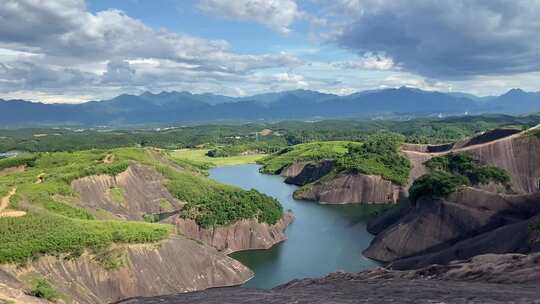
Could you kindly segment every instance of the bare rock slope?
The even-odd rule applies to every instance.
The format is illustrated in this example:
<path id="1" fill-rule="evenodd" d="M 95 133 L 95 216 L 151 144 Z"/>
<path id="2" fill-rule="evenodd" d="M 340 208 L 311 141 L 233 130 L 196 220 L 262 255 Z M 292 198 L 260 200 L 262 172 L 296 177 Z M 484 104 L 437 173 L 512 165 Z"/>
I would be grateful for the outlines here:
<path id="1" fill-rule="evenodd" d="M 119 264 L 111 269 L 93 255 L 85 254 L 79 258 L 73 259 L 54 257 L 43 257 L 23 267 L 3 265 L 0 270 L 11 279 L 2 281 L 15 282 L 14 287 L 20 289 L 25 277 L 39 275 L 54 283 L 55 288 L 67 295 L 76 303 L 87 304 L 103 304 L 135 296 L 153 296 L 206 289 L 213 287 L 232 286 L 241 284 L 251 278 L 253 274 L 249 269 L 237 261 L 218 252 L 213 247 L 202 245 L 194 241 L 181 237 L 176 237 L 157 244 L 133 245 L 114 249 L 110 254 L 114 254 Z"/>
<path id="2" fill-rule="evenodd" d="M 365 256 L 384 262 L 389 262 L 447 246 L 465 238 L 471 237 L 510 224 L 529 219 L 540 212 L 540 193 L 527 195 L 502 195 L 472 188 L 466 188 L 445 199 L 438 199 L 422 198 L 401 218 L 378 234 L 371 244 L 364 252 Z"/>
<path id="3" fill-rule="evenodd" d="M 90 176 L 75 180 L 72 185 L 75 191 L 79 193 L 80 203 L 84 208 L 94 210 L 102 209 L 110 212 L 118 217 L 134 220 L 143 220 L 143 215 L 148 214 L 155 214 L 167 211 L 179 210 L 184 204 L 173 197 L 164 186 L 165 179 L 157 172 L 153 168 L 135 163 L 132 163 L 126 171 L 116 176 L 103 175 L 95 176 Z M 112 191 L 118 191 L 116 197 Z M 169 209 L 163 210 L 165 204 Z"/>
<path id="4" fill-rule="evenodd" d="M 481 189 L 471 188 L 464 188 L 444 199 L 420 198 L 415 204 L 387 214 L 369 224 L 370 231 L 378 235 L 364 253 L 368 257 L 385 262 L 392 262 L 392 267 L 399 269 L 406 269 L 422 267 L 434 263 L 444 264 L 456 259 L 465 259 L 480 254 L 493 252 L 500 253 L 521 252 L 526 253 L 539 251 L 537 232 L 530 227 L 540 213 L 540 194 L 539 190 L 540 170 L 540 131 L 538 126 L 526 131 L 518 132 L 506 130 L 487 132 L 472 139 L 441 147 L 406 145 L 404 153 L 414 157 L 412 175 L 420 175 L 425 169 L 423 162 L 433 157 L 453 153 L 467 152 L 472 154 L 482 163 L 496 166 L 505 169 L 511 176 L 511 185 L 515 194 L 509 195 L 496 192 L 495 188 L 487 186 Z"/>
<path id="5" fill-rule="evenodd" d="M 295 192 L 295 198 L 307 200 L 318 201 L 322 203 L 335 204 L 360 203 L 396 203 L 399 198 L 401 188 L 386 180 L 379 176 L 359 174 L 340 174 L 330 179 L 326 179 L 318 181 Z"/>
<path id="6" fill-rule="evenodd" d="M 290 213 L 285 213 L 282 219 L 272 226 L 266 223 L 259 223 L 256 219 L 242 220 L 230 225 L 205 229 L 199 226 L 194 220 L 184 219 L 175 216 L 172 221 L 176 226 L 179 233 L 191 238 L 199 240 L 220 250 L 228 253 L 245 250 L 251 250 L 268 249 L 276 244 L 286 240 L 285 230 L 295 217 Z"/>
<path id="7" fill-rule="evenodd" d="M 203 303 L 207 304 L 220 303 L 258 304 L 263 303 L 375 303 L 483 303 L 538 303 L 540 292 L 538 285 L 540 281 L 540 255 L 513 255 L 489 255 L 477 257 L 469 261 L 465 261 L 446 266 L 432 266 L 415 271 L 396 271 L 380 268 L 358 273 L 335 273 L 319 279 L 310 279 L 296 280 L 270 290 L 259 290 L 240 288 L 229 288 L 213 289 L 201 292 L 152 298 L 137 298 L 121 301 L 122 304 L 192 304 Z"/>

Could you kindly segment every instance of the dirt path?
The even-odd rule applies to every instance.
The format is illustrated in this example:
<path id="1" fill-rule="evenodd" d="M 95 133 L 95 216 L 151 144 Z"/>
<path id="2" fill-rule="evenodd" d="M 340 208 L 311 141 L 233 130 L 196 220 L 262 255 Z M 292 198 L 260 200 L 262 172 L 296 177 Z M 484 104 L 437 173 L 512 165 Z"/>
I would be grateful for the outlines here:
<path id="1" fill-rule="evenodd" d="M 107 164 L 111 164 L 114 160 L 114 155 L 112 154 L 107 154 L 103 161 L 103 163 Z"/>
<path id="2" fill-rule="evenodd" d="M 26 212 L 22 211 L 10 210 L 6 210 L 6 208 L 8 208 L 11 197 L 16 194 L 16 188 L 13 188 L 8 194 L 0 200 L 0 218 L 5 217 L 20 217 L 26 215 Z"/>

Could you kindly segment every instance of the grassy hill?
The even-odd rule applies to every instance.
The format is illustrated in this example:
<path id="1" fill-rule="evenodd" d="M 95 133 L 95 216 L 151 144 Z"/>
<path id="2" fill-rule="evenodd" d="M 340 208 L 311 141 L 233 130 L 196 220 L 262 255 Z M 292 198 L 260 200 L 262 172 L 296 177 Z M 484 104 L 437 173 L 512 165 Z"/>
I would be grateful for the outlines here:
<path id="1" fill-rule="evenodd" d="M 60 152 L 31 154 L 0 160 L 0 170 L 17 166 L 25 166 L 26 170 L 0 174 L 0 198 L 8 198 L 9 204 L 8 209 L 26 212 L 25 216 L 9 217 L 0 217 L 0 263 L 23 263 L 28 260 L 43 255 L 54 255 L 63 254 L 80 255 L 84 250 L 105 248 L 114 243 L 143 243 L 159 241 L 169 237 L 173 232 L 173 226 L 169 225 L 119 220 L 98 220 L 92 212 L 76 205 L 77 195 L 71 187 L 71 182 L 82 177 L 94 175 L 116 175 L 126 170 L 131 163 L 135 162 L 151 167 L 164 176 L 166 180 L 165 186 L 174 197 L 187 203 L 180 214 L 184 217 L 193 219 L 205 227 L 229 224 L 243 218 L 256 218 L 260 221 L 273 224 L 278 221 L 282 214 L 282 207 L 276 200 L 253 190 L 246 191 L 210 180 L 203 174 L 199 163 L 188 163 L 170 158 L 164 153 L 138 148 L 121 148 L 110 150 L 90 150 L 74 152 Z"/>
<path id="2" fill-rule="evenodd" d="M 268 174 L 279 174 L 281 170 L 295 162 L 304 161 L 318 161 L 326 159 L 336 160 L 336 165 L 333 174 L 341 172 L 350 173 L 359 173 L 371 175 L 378 175 L 397 184 L 404 184 L 407 180 L 411 167 L 409 161 L 398 152 L 399 146 L 404 140 L 403 136 L 393 133 L 383 132 L 370 135 L 362 142 L 340 141 L 316 142 L 305 144 L 301 144 L 283 149 L 279 152 L 266 157 L 259 162 L 263 165 L 261 172 Z"/>

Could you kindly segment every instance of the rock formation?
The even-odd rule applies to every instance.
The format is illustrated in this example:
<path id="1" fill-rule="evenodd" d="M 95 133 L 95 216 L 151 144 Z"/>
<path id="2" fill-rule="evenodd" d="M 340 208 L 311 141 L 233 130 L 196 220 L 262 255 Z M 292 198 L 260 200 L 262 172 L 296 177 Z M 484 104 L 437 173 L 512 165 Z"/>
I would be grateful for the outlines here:
<path id="1" fill-rule="evenodd" d="M 133 220 L 143 220 L 144 214 L 156 214 L 181 209 L 183 203 L 174 198 L 164 186 L 165 179 L 153 168 L 135 163 L 132 163 L 126 171 L 116 176 L 103 175 L 95 176 L 90 176 L 78 179 L 72 182 L 72 187 L 79 195 L 81 206 L 87 209 L 94 210 L 102 209 L 111 213 L 118 217 Z M 111 192 L 116 190 L 121 194 L 116 199 Z M 163 205 L 167 205 L 167 210 L 163 210 Z"/>
<path id="2" fill-rule="evenodd" d="M 497 303 L 536 303 L 540 295 L 540 255 L 529 255 L 511 254 L 507 255 L 488 255 L 480 256 L 468 261 L 457 262 L 447 266 L 435 265 L 414 271 L 394 271 L 382 268 L 356 273 L 334 273 L 322 278 L 296 280 L 270 290 L 258 290 L 242 288 L 221 288 L 192 293 L 150 298 L 136 298 L 118 302 L 124 304 L 213 304 L 221 303 L 225 304 L 306 303 L 344 303 L 409 303 L 413 304 L 444 303 L 480 303 L 484 304 Z"/>
<path id="3" fill-rule="evenodd" d="M 318 180 L 324 176 L 331 172 L 335 165 L 335 161 L 331 160 L 324 160 L 319 162 L 296 162 L 285 168 L 281 171 L 280 175 L 286 177 L 285 183 L 292 184 L 299 186 L 302 186 L 307 184 Z"/>
<path id="4" fill-rule="evenodd" d="M 283 217 L 278 223 L 271 225 L 264 223 L 259 223 L 256 219 L 242 220 L 230 225 L 205 229 L 201 227 L 193 220 L 181 218 L 177 216 L 171 219 L 176 226 L 179 233 L 188 237 L 199 240 L 214 247 L 219 250 L 229 253 L 237 251 L 248 250 L 268 249 L 276 244 L 286 240 L 285 230 L 289 224 L 293 221 L 294 217 L 291 213 L 285 213 Z"/>
<path id="5" fill-rule="evenodd" d="M 400 196 L 401 188 L 386 180 L 379 176 L 359 174 L 338 174 L 337 176 L 327 179 L 320 180 L 314 183 L 304 187 L 295 192 L 294 197 L 298 199 L 317 201 L 330 204 L 365 203 L 396 203 Z"/>
<path id="6" fill-rule="evenodd" d="M 472 153 L 481 163 L 504 168 L 511 176 L 512 195 L 499 193 L 494 185 L 486 185 L 475 188 L 463 188 L 443 199 L 422 197 L 416 203 L 388 213 L 368 225 L 370 231 L 377 235 L 364 253 L 368 257 L 385 262 L 392 262 L 392 267 L 399 269 L 408 269 L 422 267 L 434 263 L 445 264 L 457 259 L 467 259 L 479 254 L 490 253 L 510 253 L 515 252 L 526 253 L 539 251 L 538 232 L 529 228 L 540 212 L 540 195 L 538 181 L 540 177 L 540 145 L 539 126 L 519 133 L 514 130 L 498 130 L 487 132 L 468 140 L 445 146 L 405 145 L 404 152 L 411 160 L 413 167 L 411 175 L 412 179 L 426 171 L 423 163 L 430 158 L 451 153 Z"/>
<path id="7" fill-rule="evenodd" d="M 459 240 L 477 235 L 497 228 L 506 225 L 529 219 L 540 212 L 540 193 L 528 195 L 502 195 L 472 188 L 465 188 L 445 199 L 433 199 L 425 197 L 420 199 L 405 215 L 378 234 L 363 254 L 369 257 L 384 262 L 390 262 L 395 260 L 420 254 L 424 252 L 452 244 Z"/>
<path id="8" fill-rule="evenodd" d="M 181 237 L 176 237 L 157 244 L 133 245 L 111 249 L 119 251 L 119 255 L 106 257 L 106 259 L 117 259 L 115 267 L 111 270 L 108 264 L 109 260 L 100 261 L 95 255 L 85 254 L 78 258 L 43 257 L 23 267 L 12 265 L 3 265 L 0 269 L 0 274 L 6 278 L 1 280 L 5 285 L 20 290 L 25 288 L 25 278 L 39 275 L 54 283 L 55 288 L 62 293 L 68 295 L 75 303 L 88 304 L 103 304 L 135 296 L 153 296 L 199 290 L 216 287 L 239 285 L 251 278 L 254 274 L 239 262 L 217 251 L 212 247 Z"/>

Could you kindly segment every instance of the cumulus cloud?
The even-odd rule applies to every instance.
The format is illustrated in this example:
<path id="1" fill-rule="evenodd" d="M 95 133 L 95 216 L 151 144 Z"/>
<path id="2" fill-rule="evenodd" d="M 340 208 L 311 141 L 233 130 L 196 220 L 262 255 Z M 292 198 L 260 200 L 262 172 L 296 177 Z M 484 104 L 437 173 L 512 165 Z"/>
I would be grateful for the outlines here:
<path id="1" fill-rule="evenodd" d="M 232 1 L 228 0 L 200 0 L 198 7 L 203 11 L 213 15 L 220 16 L 229 19 L 251 21 L 262 24 L 275 31 L 285 34 L 291 31 L 289 27 L 294 21 L 298 17 L 302 16 L 295 1 L 293 0 L 236 0 Z M 317 22 L 322 22 L 321 20 L 317 19 Z"/>
<path id="2" fill-rule="evenodd" d="M 104 92 L 108 89 L 100 86 L 123 86 L 130 89 L 137 86 L 143 89 L 150 87 L 165 88 L 191 86 L 195 80 L 211 82 L 234 80 L 264 69 L 289 68 L 301 65 L 302 61 L 290 54 L 281 53 L 259 54 L 239 54 L 232 51 L 228 42 L 221 40 L 211 40 L 162 29 L 154 29 L 118 10 L 113 9 L 92 13 L 87 10 L 84 0 L 54 0 L 49 1 L 27 0 L 4 0 L 0 4 L 0 91 L 13 91 L 23 89 L 61 89 L 72 85 L 82 91 Z M 288 25 L 290 17 L 274 17 L 273 22 Z M 286 10 L 296 11 L 296 6 L 285 5 Z M 267 12 L 281 8 L 270 4 Z"/>
<path id="3" fill-rule="evenodd" d="M 355 13 L 354 21 L 343 29 L 335 39 L 340 45 L 361 53 L 383 53 L 404 69 L 427 77 L 442 79 L 464 79 L 480 75 L 500 75 L 536 71 L 540 71 L 540 24 L 537 20 L 540 15 L 540 1 L 536 0 L 439 0 L 340 0 Z"/>

